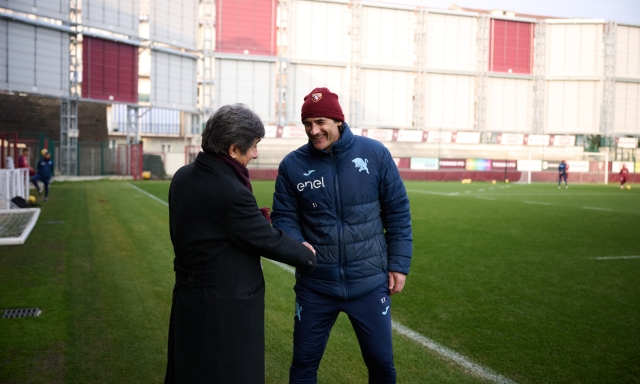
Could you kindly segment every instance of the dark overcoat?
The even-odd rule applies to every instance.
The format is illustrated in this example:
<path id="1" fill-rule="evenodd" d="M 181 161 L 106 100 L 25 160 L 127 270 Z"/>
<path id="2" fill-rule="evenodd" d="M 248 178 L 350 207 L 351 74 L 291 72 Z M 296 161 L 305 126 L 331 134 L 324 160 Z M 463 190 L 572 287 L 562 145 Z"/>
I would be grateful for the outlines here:
<path id="1" fill-rule="evenodd" d="M 165 383 L 239 383 L 248 384 L 264 382 L 264 298 L 265 287 L 259 255 L 300 268 L 314 268 L 316 263 L 315 256 L 303 244 L 271 226 L 258 209 L 254 196 L 242 183 L 231 167 L 214 156 L 200 152 L 195 162 L 180 169 L 172 179 L 169 194 L 170 233 L 175 255 L 176 284 L 174 288 L 169 331 L 168 360 Z"/>

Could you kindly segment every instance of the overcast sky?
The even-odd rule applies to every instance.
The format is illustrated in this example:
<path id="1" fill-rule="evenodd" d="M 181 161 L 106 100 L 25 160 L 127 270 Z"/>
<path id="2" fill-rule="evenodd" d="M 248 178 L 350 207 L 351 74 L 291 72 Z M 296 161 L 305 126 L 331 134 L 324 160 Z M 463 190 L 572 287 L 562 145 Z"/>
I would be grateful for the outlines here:
<path id="1" fill-rule="evenodd" d="M 602 19 L 625 23 L 640 25 L 640 0 L 574 0 L 570 1 L 564 0 L 451 0 L 383 0 L 383 2 L 390 2 L 400 4 L 407 4 L 438 8 L 448 8 L 453 2 L 459 6 L 469 8 L 510 10 L 519 13 L 537 14 L 557 17 Z"/>

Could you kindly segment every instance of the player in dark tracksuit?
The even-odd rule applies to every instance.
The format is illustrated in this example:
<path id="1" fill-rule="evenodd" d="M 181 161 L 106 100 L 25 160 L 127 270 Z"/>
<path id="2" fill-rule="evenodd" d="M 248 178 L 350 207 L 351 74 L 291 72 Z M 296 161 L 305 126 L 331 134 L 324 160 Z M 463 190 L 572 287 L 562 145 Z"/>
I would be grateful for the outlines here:
<path id="1" fill-rule="evenodd" d="M 42 157 L 39 161 L 37 167 L 37 174 L 33 176 L 30 180 L 36 188 L 39 194 L 41 193 L 41 189 L 37 182 L 40 181 L 44 184 L 45 194 L 44 201 L 48 201 L 49 187 L 50 182 L 53 171 L 53 164 L 48 150 L 44 149 L 41 151 Z"/>
<path id="2" fill-rule="evenodd" d="M 294 348 L 290 374 L 290 383 L 317 383 L 317 371 L 332 327 L 341 311 L 347 314 L 355 331 L 369 375 L 369 383 L 396 383 L 396 374 L 393 361 L 390 296 L 402 290 L 409 270 L 412 252 L 412 236 L 408 197 L 397 168 L 387 148 L 375 140 L 354 135 L 346 124 L 337 96 L 325 88 L 317 88 L 306 96 L 302 109 L 302 119 L 310 142 L 284 157 L 280 165 L 274 196 L 272 217 L 274 226 L 316 250 L 318 262 L 317 267 L 310 271 L 296 270 L 296 297 L 294 323 Z"/>
<path id="3" fill-rule="evenodd" d="M 566 189 L 567 187 L 568 189 L 567 178 L 567 174 L 568 166 L 564 159 L 562 160 L 558 167 L 559 176 L 558 177 L 558 187 L 560 190 L 561 182 L 564 179 Z"/>

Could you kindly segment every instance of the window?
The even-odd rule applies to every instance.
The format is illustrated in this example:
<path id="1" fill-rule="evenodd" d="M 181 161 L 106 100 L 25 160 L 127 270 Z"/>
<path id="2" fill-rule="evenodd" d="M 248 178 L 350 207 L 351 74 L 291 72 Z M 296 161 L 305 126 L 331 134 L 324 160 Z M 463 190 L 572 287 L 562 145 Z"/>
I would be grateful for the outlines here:
<path id="1" fill-rule="evenodd" d="M 491 19 L 491 38 L 489 70 L 495 72 L 501 72 L 527 74 L 532 74 L 532 54 L 533 32 L 533 24 L 525 22 L 521 22 Z"/>

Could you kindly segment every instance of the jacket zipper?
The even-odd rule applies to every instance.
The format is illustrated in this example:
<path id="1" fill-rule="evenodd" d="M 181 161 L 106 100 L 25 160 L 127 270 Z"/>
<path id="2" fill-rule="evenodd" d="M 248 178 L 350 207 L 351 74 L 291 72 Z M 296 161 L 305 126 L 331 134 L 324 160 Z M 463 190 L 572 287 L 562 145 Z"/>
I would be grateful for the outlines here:
<path id="1" fill-rule="evenodd" d="M 336 195 L 336 210 L 338 218 L 338 244 L 340 276 L 340 283 L 343 299 L 347 300 L 346 273 L 344 250 L 344 246 L 342 238 L 342 210 L 339 189 L 337 159 L 332 151 L 330 151 L 330 158 L 334 176 L 334 192 Z"/>

